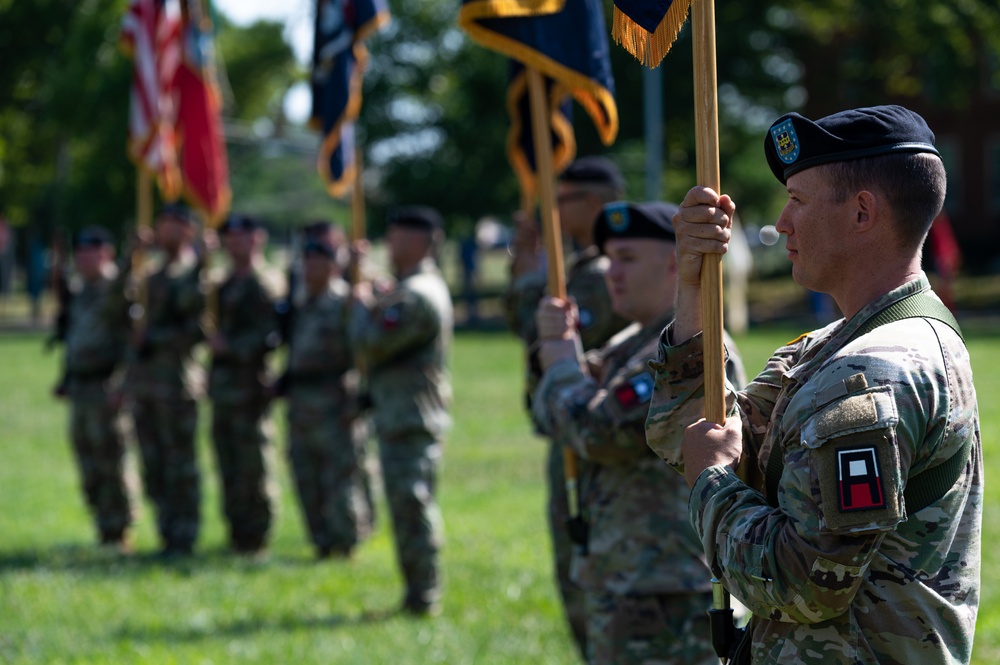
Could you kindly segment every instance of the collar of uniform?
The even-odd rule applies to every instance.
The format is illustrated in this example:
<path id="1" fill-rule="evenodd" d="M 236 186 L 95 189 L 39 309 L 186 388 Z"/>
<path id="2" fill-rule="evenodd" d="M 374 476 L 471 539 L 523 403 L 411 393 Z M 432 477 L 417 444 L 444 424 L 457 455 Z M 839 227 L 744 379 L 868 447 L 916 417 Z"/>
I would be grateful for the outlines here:
<path id="1" fill-rule="evenodd" d="M 193 249 L 189 247 L 185 247 L 180 253 L 176 260 L 167 263 L 164 267 L 164 271 L 169 277 L 174 278 L 187 273 L 195 267 L 198 261 L 197 255 Z"/>
<path id="2" fill-rule="evenodd" d="M 921 272 L 918 277 L 887 293 L 871 301 L 848 321 L 840 320 L 823 329 L 824 333 L 816 336 L 817 341 L 826 339 L 826 343 L 807 362 L 801 362 L 784 374 L 787 378 L 803 381 L 828 360 L 848 341 L 853 333 L 872 317 L 885 308 L 915 293 L 930 290 L 931 286 L 926 274 Z"/>

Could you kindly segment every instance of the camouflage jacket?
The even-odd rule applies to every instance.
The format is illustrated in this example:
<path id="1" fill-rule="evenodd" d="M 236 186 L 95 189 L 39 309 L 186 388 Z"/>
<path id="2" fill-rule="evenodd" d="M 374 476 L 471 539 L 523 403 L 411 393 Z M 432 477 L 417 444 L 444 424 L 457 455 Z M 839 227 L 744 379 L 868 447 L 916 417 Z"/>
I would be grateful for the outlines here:
<path id="1" fill-rule="evenodd" d="M 238 277 L 232 273 L 214 292 L 218 332 L 225 340 L 226 348 L 224 352 L 214 354 L 209 379 L 209 396 L 214 402 L 234 404 L 263 400 L 268 382 L 266 356 L 276 345 L 278 337 L 277 318 L 274 312 L 274 304 L 280 291 L 280 278 L 264 267 L 254 265 L 247 275 Z"/>
<path id="2" fill-rule="evenodd" d="M 784 459 L 774 506 L 724 466 L 703 471 L 691 493 L 690 514 L 714 570 L 723 576 L 727 587 L 753 611 L 751 658 L 757 663 L 967 663 L 970 659 L 979 598 L 983 473 L 977 404 L 968 353 L 959 336 L 945 324 L 925 318 L 892 322 L 848 342 L 853 332 L 878 311 L 912 293 L 931 289 L 925 275 L 869 303 L 851 319 L 805 335 L 776 351 L 761 374 L 741 392 L 730 395 L 743 429 L 744 451 L 762 473 L 773 450 Z M 647 423 L 649 445 L 667 461 L 681 466 L 678 432 L 700 411 L 700 336 L 673 348 L 661 340 L 661 361 L 656 364 L 656 388 Z M 934 504 L 908 514 L 903 493 L 909 479 L 948 460 L 968 442 L 972 450 L 955 485 Z"/>
<path id="3" fill-rule="evenodd" d="M 130 326 L 127 305 L 116 271 L 112 269 L 92 283 L 76 278 L 70 280 L 69 324 L 65 341 L 65 364 L 68 394 L 71 398 L 81 400 L 106 398 L 103 391 L 93 389 L 97 384 L 106 390 L 115 389 L 120 384 Z"/>
<path id="4" fill-rule="evenodd" d="M 287 396 L 290 410 L 300 415 L 309 412 L 316 414 L 317 419 L 322 420 L 322 412 L 332 409 L 356 409 L 357 387 L 357 372 L 354 368 L 352 345 L 348 336 L 349 288 L 344 280 L 332 282 L 327 292 L 312 298 L 306 298 L 297 308 L 289 342 L 287 373 Z"/>
<path id="5" fill-rule="evenodd" d="M 577 302 L 580 317 L 579 330 L 584 350 L 599 349 L 616 333 L 622 330 L 628 322 L 613 312 L 604 276 L 608 267 L 608 259 L 600 254 L 595 245 L 574 254 L 567 262 L 567 295 Z M 529 399 L 533 394 L 541 374 L 533 349 L 538 337 L 535 316 L 540 300 L 547 292 L 545 272 L 540 271 L 527 273 L 510 282 L 504 301 L 506 318 L 512 331 L 520 337 L 529 348 L 529 364 L 526 384 Z"/>
<path id="6" fill-rule="evenodd" d="M 666 316 L 644 328 L 634 323 L 612 338 L 604 349 L 587 354 L 586 367 L 571 359 L 553 364 L 544 375 L 536 395 L 534 410 L 539 427 L 563 445 L 570 446 L 587 463 L 587 481 L 581 498 L 590 526 L 589 554 L 573 558 L 574 579 L 586 590 L 619 594 L 682 593 L 709 590 L 711 576 L 699 541 L 688 520 L 686 510 L 689 491 L 683 477 L 654 454 L 646 444 L 644 425 L 654 382 L 648 362 L 655 357 L 659 334 L 670 319 Z M 728 366 L 735 376 L 742 372 L 733 362 Z"/>
<path id="7" fill-rule="evenodd" d="M 194 253 L 187 253 L 176 261 L 167 263 L 145 280 L 147 304 L 145 320 L 146 343 L 144 348 L 132 349 L 126 379 L 128 388 L 134 396 L 146 399 L 158 399 L 199 398 L 204 391 L 204 369 L 195 356 L 195 348 L 204 337 L 201 322 L 205 301 L 201 286 L 200 263 Z"/>
<path id="8" fill-rule="evenodd" d="M 412 273 L 401 277 L 392 291 L 379 297 L 370 311 L 359 305 L 352 310 L 351 338 L 368 363 L 368 383 L 374 409 L 373 418 L 378 435 L 385 440 L 423 434 L 439 437 L 450 427 L 451 384 L 448 362 L 453 326 L 452 304 L 448 288 L 436 266 L 428 258 Z"/>

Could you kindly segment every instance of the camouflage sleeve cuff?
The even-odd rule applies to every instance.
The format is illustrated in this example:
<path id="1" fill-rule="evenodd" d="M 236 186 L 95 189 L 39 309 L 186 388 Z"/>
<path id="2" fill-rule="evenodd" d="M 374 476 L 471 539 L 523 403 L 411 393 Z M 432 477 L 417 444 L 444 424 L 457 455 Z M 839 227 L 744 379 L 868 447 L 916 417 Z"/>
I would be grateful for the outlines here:
<path id="1" fill-rule="evenodd" d="M 568 386 L 586 380 L 586 376 L 583 371 L 578 358 L 565 358 L 554 363 L 546 370 L 536 390 L 532 408 L 535 424 L 543 434 L 552 435 L 556 420 L 555 405 L 561 392 Z"/>
<path id="2" fill-rule="evenodd" d="M 689 518 L 703 546 L 707 559 L 714 569 L 718 543 L 716 538 L 714 525 L 718 522 L 716 514 L 718 507 L 714 502 L 747 488 L 731 467 L 724 465 L 716 465 L 707 468 L 698 476 L 689 496 Z"/>

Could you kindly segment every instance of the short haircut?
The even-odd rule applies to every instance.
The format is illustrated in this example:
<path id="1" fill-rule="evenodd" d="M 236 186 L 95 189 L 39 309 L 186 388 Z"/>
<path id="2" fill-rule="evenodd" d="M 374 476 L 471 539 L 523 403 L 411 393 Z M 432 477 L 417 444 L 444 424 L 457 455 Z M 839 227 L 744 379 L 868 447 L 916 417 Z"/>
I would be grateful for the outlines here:
<path id="1" fill-rule="evenodd" d="M 898 153 L 832 163 L 826 166 L 831 177 L 835 199 L 841 203 L 861 190 L 870 190 L 884 198 L 888 203 L 902 243 L 907 247 L 920 247 L 933 221 L 942 210 L 946 192 L 946 173 L 941 159 L 935 155 L 924 153 Z"/>

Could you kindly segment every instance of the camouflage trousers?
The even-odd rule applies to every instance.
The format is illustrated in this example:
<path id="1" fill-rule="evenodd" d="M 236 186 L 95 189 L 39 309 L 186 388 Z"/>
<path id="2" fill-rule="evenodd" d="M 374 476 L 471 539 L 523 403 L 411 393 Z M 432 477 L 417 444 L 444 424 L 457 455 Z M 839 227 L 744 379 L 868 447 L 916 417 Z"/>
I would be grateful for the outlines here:
<path id="1" fill-rule="evenodd" d="M 393 525 L 397 558 L 406 584 L 406 604 L 417 607 L 433 605 L 440 600 L 442 579 L 439 561 L 439 554 L 444 539 L 442 515 L 435 498 L 436 484 L 442 456 L 442 442 L 431 435 L 422 435 L 380 440 L 379 451 L 385 489 Z"/>
<path id="2" fill-rule="evenodd" d="M 555 581 L 563 604 L 564 612 L 574 640 L 582 656 L 587 653 L 587 624 L 584 591 L 571 578 L 570 570 L 574 550 L 577 546 L 570 539 L 566 524 L 569 514 L 565 484 L 562 447 L 550 441 L 546 470 L 548 489 L 548 502 L 547 509 L 549 529 L 553 548 Z M 582 460 L 578 460 L 578 467 L 582 471 L 585 464 Z"/>
<path id="3" fill-rule="evenodd" d="M 165 547 L 169 549 L 191 550 L 198 535 L 200 524 L 200 476 L 196 458 L 195 436 L 197 425 L 197 406 L 194 400 L 180 398 L 174 399 L 143 399 L 135 399 L 132 410 L 143 467 L 142 476 L 146 493 L 156 509 L 158 531 Z"/>
<path id="4" fill-rule="evenodd" d="M 230 544 L 238 551 L 254 551 L 266 545 L 273 518 L 276 491 L 272 481 L 274 465 L 273 436 L 267 401 L 263 399 L 256 402 L 239 404 L 213 403 L 212 437 L 222 486 L 223 511 L 229 526 Z"/>
<path id="5" fill-rule="evenodd" d="M 132 502 L 136 481 L 130 474 L 126 462 L 126 448 L 123 430 L 123 415 L 119 409 L 110 407 L 101 386 L 94 386 L 100 398 L 74 399 L 71 403 L 70 429 L 72 442 L 84 494 L 95 521 L 101 542 L 114 542 L 120 540 L 134 521 L 135 514 Z"/>
<path id="6" fill-rule="evenodd" d="M 290 403 L 288 412 L 289 456 L 299 501 L 311 540 L 318 550 L 337 551 L 347 553 L 369 536 L 373 528 L 374 511 L 366 462 L 365 442 L 367 435 L 367 423 L 363 420 L 355 420 L 348 424 L 341 422 L 340 414 L 333 408 L 326 410 L 318 421 L 315 417 L 300 418 L 295 403 Z"/>
<path id="7" fill-rule="evenodd" d="M 606 592 L 591 592 L 586 595 L 588 619 L 588 662 L 593 665 L 717 665 L 719 661 L 712 646 L 707 612 L 712 603 L 712 593 L 678 594 L 618 595 Z"/>

